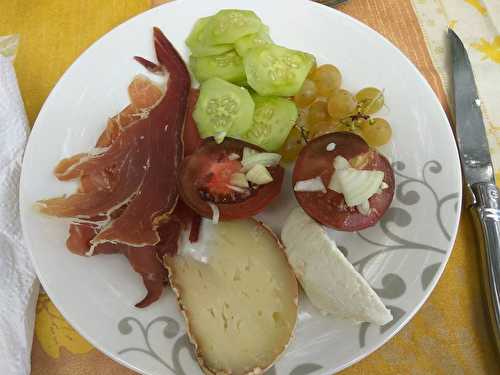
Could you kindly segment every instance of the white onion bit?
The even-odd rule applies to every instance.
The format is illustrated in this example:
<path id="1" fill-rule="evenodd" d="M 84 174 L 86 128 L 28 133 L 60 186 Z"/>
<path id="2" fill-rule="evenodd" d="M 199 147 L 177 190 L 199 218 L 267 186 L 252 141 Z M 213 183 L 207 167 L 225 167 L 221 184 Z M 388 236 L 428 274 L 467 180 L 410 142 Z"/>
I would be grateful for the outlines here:
<path id="1" fill-rule="evenodd" d="M 356 206 L 356 207 L 361 214 L 364 215 L 368 215 L 372 212 L 371 211 L 368 199 L 366 200 L 361 203 L 361 204 Z"/>
<path id="2" fill-rule="evenodd" d="M 336 156 L 336 157 L 333 162 L 333 165 L 336 171 L 338 170 L 347 169 L 351 167 L 351 166 L 348 160 L 341 156 Z"/>
<path id="3" fill-rule="evenodd" d="M 207 202 L 210 207 L 212 211 L 212 220 L 213 224 L 218 224 L 220 216 L 220 212 L 218 208 L 214 203 L 208 202 Z"/>
<path id="4" fill-rule="evenodd" d="M 332 142 L 333 143 L 329 143 L 326 147 L 326 151 L 330 152 L 331 151 L 335 150 L 336 146 L 336 144 Z"/>
<path id="5" fill-rule="evenodd" d="M 225 185 L 230 189 L 236 192 L 241 193 L 245 193 L 246 189 L 236 186 L 229 184 Z"/>
<path id="6" fill-rule="evenodd" d="M 321 178 L 319 176 L 312 179 L 307 180 L 297 181 L 294 187 L 294 190 L 300 192 L 315 192 L 320 191 L 324 193 L 326 193 L 326 189 Z"/>

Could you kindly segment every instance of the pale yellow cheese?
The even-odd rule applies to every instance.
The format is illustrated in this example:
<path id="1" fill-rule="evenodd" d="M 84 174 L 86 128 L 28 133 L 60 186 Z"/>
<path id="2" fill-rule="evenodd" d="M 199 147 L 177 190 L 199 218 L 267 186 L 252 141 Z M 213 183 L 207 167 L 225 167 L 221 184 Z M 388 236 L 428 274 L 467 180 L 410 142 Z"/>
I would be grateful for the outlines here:
<path id="1" fill-rule="evenodd" d="M 202 224 L 201 237 L 197 244 L 184 243 L 179 256 L 166 258 L 166 265 L 170 273 L 170 281 L 179 298 L 180 305 L 185 315 L 192 341 L 196 346 L 200 364 L 207 374 L 241 374 L 258 373 L 271 365 L 286 347 L 291 337 L 297 318 L 297 300 L 298 286 L 283 249 L 274 235 L 260 223 L 250 219 L 222 223 L 215 225 L 206 220 Z"/>

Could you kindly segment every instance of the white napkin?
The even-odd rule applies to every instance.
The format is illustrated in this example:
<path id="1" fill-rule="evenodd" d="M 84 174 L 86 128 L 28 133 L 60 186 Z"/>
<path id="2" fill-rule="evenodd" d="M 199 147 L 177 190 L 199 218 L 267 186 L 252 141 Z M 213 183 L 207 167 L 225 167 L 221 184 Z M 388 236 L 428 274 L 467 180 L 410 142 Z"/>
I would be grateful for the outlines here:
<path id="1" fill-rule="evenodd" d="M 29 131 L 27 119 L 11 59 L 0 54 L 0 375 L 29 375 L 31 366 L 31 348 L 32 344 L 35 314 L 35 309 L 39 286 L 27 249 L 23 243 L 18 203 L 19 182 L 23 152 Z"/>

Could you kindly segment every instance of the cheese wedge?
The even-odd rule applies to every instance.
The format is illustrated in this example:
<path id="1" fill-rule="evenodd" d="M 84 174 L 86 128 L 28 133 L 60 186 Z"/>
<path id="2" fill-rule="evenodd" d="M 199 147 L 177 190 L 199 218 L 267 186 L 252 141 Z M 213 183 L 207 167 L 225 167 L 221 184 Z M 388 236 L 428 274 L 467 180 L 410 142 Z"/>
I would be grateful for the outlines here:
<path id="1" fill-rule="evenodd" d="M 392 315 L 364 278 L 354 268 L 340 251 L 333 240 L 329 238 L 323 227 L 312 219 L 300 208 L 295 208 L 285 222 L 281 237 L 286 249 L 288 257 L 298 279 L 312 304 L 325 314 L 331 314 L 338 318 L 351 320 L 357 322 L 369 322 L 382 325 L 392 321 Z"/>
<path id="2" fill-rule="evenodd" d="M 283 248 L 276 236 L 264 225 L 252 219 L 213 224 L 205 219 L 202 224 L 200 240 L 194 245 L 185 240 L 177 257 L 164 257 L 164 263 L 169 272 L 169 279 L 187 323 L 190 338 L 195 347 L 197 357 L 201 367 L 206 374 L 258 374 L 270 367 L 285 349 L 291 337 L 297 319 L 298 285 Z"/>

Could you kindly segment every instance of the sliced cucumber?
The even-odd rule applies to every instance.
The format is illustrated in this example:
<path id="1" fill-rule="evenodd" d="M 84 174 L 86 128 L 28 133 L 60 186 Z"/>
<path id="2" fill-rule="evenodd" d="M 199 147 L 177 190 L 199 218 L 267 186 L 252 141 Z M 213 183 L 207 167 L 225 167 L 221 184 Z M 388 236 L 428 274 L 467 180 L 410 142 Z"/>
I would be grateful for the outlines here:
<path id="1" fill-rule="evenodd" d="M 192 55 L 197 57 L 217 55 L 224 53 L 234 48 L 232 44 L 209 45 L 206 41 L 206 26 L 211 18 L 212 17 L 205 17 L 199 19 L 195 24 L 191 32 L 186 41 L 186 45 L 188 46 L 191 51 Z"/>
<path id="2" fill-rule="evenodd" d="M 269 35 L 269 28 L 265 25 L 263 25 L 260 31 L 254 34 L 247 35 L 239 39 L 235 42 L 235 48 L 237 52 L 240 56 L 244 56 L 250 49 L 269 44 L 273 44 L 273 42 Z"/>
<path id="3" fill-rule="evenodd" d="M 217 77 L 230 82 L 241 84 L 246 83 L 246 77 L 242 58 L 234 51 L 230 51 L 220 55 L 199 57 L 190 56 L 189 65 L 191 70 L 198 81 L 202 82 L 210 78 Z"/>
<path id="4" fill-rule="evenodd" d="M 204 39 L 207 44 L 212 45 L 216 45 L 233 43 L 244 36 L 258 32 L 262 26 L 262 23 L 260 19 L 253 11 L 232 9 L 224 9 L 212 16 L 206 26 L 204 33 Z"/>
<path id="5" fill-rule="evenodd" d="M 207 80 L 201 85 L 200 94 L 193 113 L 193 117 L 197 125 L 199 131 L 202 138 L 213 136 L 221 142 L 226 135 L 238 137 L 247 132 L 252 125 L 254 110 L 254 103 L 250 95 L 246 89 L 235 85 L 218 78 L 212 78 Z"/>
<path id="6" fill-rule="evenodd" d="M 280 96 L 294 96 L 300 89 L 315 60 L 313 56 L 304 52 L 289 49 L 284 47 L 269 44 L 263 46 L 251 49 L 244 57 L 244 64 L 248 82 L 251 87 L 260 95 L 269 96 L 273 95 Z"/>
<path id="7" fill-rule="evenodd" d="M 245 135 L 243 139 L 251 143 L 259 146 L 268 151 L 275 151 L 279 149 L 285 141 L 298 116 L 298 110 L 294 103 L 288 99 L 276 97 L 265 97 L 254 95 L 255 109 L 252 127 Z"/>

